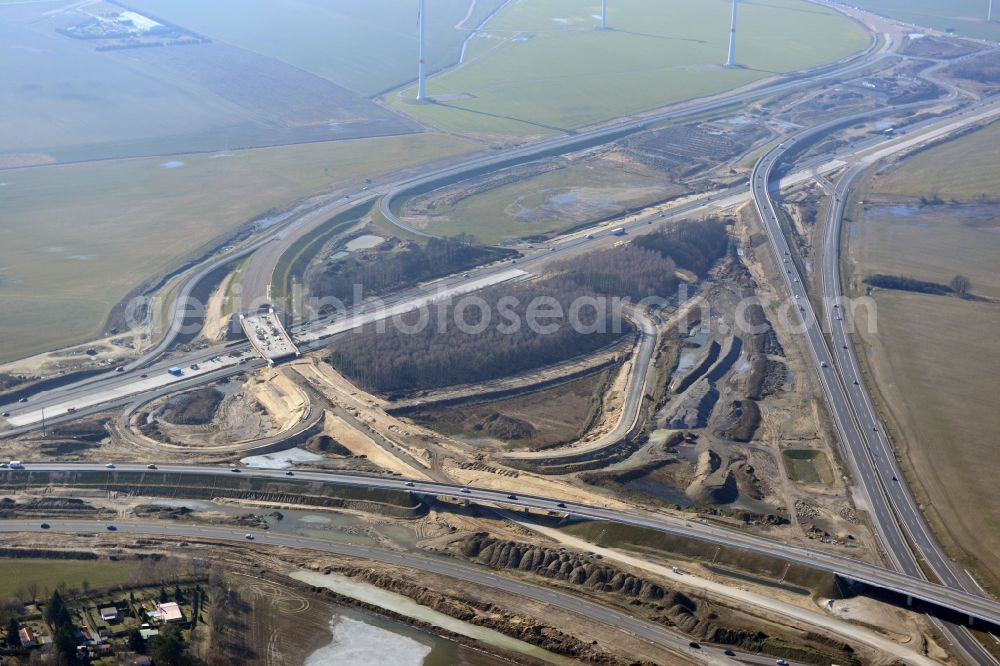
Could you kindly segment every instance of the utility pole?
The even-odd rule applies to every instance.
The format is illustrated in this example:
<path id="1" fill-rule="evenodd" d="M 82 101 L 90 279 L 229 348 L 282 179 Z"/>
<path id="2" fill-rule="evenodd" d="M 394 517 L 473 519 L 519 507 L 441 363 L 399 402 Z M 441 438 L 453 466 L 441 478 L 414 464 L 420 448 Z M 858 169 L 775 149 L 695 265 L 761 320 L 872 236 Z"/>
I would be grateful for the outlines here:
<path id="1" fill-rule="evenodd" d="M 601 23 L 601 29 L 607 29 L 607 0 L 602 0 Z"/>

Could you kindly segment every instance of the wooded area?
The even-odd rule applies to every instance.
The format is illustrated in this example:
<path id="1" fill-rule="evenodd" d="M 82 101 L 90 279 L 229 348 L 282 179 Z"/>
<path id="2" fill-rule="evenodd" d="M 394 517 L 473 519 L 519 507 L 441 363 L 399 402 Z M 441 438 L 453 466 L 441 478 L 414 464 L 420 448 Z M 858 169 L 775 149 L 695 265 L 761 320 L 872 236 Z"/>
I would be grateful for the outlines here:
<path id="1" fill-rule="evenodd" d="M 463 332 L 456 323 L 456 316 L 465 322 L 466 331 L 481 324 L 483 314 L 478 307 L 469 307 L 459 314 L 454 306 L 461 300 L 431 305 L 427 326 L 412 332 L 390 322 L 383 333 L 377 333 L 374 323 L 334 343 L 329 359 L 332 365 L 365 389 L 386 392 L 423 389 L 488 380 L 551 364 L 608 346 L 630 330 L 628 322 L 618 317 L 620 330 L 615 330 L 615 315 L 609 307 L 599 313 L 595 307 L 580 307 L 577 319 L 582 326 L 573 326 L 569 316 L 574 300 L 599 298 L 595 292 L 564 279 L 556 278 L 508 286 L 499 286 L 476 293 L 488 306 L 490 322 L 481 332 Z M 547 332 L 528 325 L 528 312 L 536 298 L 559 308 L 540 308 L 540 313 L 561 311 L 561 317 L 537 317 L 537 322 L 554 330 Z M 416 312 L 402 318 L 403 325 L 410 326 L 419 320 Z M 521 322 L 514 331 L 513 321 Z"/>
<path id="2" fill-rule="evenodd" d="M 728 240 L 725 221 L 715 218 L 708 218 L 703 221 L 686 220 L 653 233 L 639 236 L 632 242 L 639 247 L 658 252 L 664 257 L 670 257 L 679 267 L 690 271 L 703 278 L 710 267 L 725 254 L 728 244 Z"/>
<path id="3" fill-rule="evenodd" d="M 364 297 L 383 294 L 417 282 L 458 272 L 485 263 L 516 254 L 510 251 L 476 245 L 473 238 L 465 236 L 453 238 L 430 238 L 424 246 L 411 241 L 390 243 L 376 249 L 353 252 L 350 256 L 330 261 L 324 270 L 313 275 L 309 285 L 311 295 L 318 298 L 336 298 L 346 306 L 353 305 L 356 284 L 361 286 Z"/>

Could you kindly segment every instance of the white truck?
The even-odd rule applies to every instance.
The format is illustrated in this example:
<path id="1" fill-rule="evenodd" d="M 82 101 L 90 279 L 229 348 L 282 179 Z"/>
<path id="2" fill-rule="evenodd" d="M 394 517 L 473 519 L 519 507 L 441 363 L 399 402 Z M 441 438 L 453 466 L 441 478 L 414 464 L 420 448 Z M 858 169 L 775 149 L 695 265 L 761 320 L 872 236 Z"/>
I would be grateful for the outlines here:
<path id="1" fill-rule="evenodd" d="M 627 233 L 626 232 L 624 227 L 617 227 L 611 230 L 611 234 L 617 236 L 623 236 Z"/>
<path id="2" fill-rule="evenodd" d="M 11 460 L 9 463 L 9 467 L 12 469 L 23 469 L 23 463 L 19 460 Z"/>

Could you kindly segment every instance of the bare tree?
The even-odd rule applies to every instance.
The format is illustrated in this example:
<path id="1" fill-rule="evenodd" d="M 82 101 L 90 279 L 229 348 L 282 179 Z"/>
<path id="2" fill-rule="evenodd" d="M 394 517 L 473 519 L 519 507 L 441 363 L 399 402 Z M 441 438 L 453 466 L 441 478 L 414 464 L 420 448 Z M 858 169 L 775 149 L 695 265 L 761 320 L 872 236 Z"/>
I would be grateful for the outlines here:
<path id="1" fill-rule="evenodd" d="M 957 275 L 949 282 L 949 287 L 956 293 L 961 296 L 965 296 L 971 288 L 971 281 L 965 276 L 961 275 Z"/>

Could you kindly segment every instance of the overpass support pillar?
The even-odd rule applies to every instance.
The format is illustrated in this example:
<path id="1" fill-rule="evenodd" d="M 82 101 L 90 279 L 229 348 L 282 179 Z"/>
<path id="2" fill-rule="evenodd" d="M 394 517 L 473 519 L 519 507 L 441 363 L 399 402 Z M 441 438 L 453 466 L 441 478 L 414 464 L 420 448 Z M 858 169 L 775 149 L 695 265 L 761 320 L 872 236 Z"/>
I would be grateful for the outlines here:
<path id="1" fill-rule="evenodd" d="M 973 627 L 975 618 L 970 614 L 968 618 L 968 625 L 969 627 Z"/>
<path id="2" fill-rule="evenodd" d="M 913 599 L 912 595 L 906 595 L 906 601 L 907 607 L 912 607 L 913 603 Z"/>

